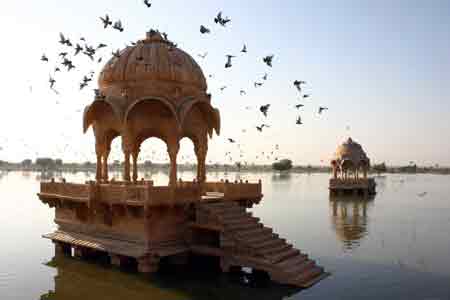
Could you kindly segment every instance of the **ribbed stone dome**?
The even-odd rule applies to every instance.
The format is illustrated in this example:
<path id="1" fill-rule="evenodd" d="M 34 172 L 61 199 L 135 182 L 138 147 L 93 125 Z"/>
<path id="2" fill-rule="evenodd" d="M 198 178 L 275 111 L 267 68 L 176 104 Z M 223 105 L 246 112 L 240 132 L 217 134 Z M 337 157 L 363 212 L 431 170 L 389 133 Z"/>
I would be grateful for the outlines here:
<path id="1" fill-rule="evenodd" d="M 112 85 L 118 85 L 127 86 L 147 84 L 152 82 L 169 83 L 173 83 L 182 87 L 187 87 L 197 89 L 200 91 L 206 91 L 207 85 L 205 77 L 201 69 L 197 63 L 192 57 L 165 38 L 157 31 L 152 30 L 148 32 L 146 38 L 137 42 L 134 46 L 129 46 L 122 50 L 119 57 L 112 57 L 107 63 L 101 72 L 99 78 L 99 86 L 101 91 Z"/>
<path id="2" fill-rule="evenodd" d="M 366 154 L 361 145 L 350 138 L 342 144 L 339 145 L 335 153 L 333 161 L 340 162 L 346 161 L 350 161 L 356 166 L 362 163 L 369 163 L 369 159 Z"/>

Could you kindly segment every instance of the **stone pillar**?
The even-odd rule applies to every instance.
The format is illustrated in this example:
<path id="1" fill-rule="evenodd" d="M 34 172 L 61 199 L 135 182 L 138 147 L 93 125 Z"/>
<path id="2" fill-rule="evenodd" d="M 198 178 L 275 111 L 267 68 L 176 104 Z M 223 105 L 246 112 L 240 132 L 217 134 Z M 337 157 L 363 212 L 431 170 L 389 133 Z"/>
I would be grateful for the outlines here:
<path id="1" fill-rule="evenodd" d="M 206 180 L 206 158 L 208 147 L 207 143 L 207 139 L 205 140 L 200 139 L 200 140 L 201 141 L 196 143 L 194 148 L 197 159 L 197 181 L 200 183 L 204 183 Z"/>
<path id="2" fill-rule="evenodd" d="M 110 149 L 107 149 L 104 154 L 103 157 L 103 180 L 104 182 L 108 182 L 109 178 L 108 171 L 108 158 L 110 153 Z"/>
<path id="3" fill-rule="evenodd" d="M 79 246 L 74 246 L 74 257 L 77 258 L 81 258 L 79 259 L 83 258 L 83 248 Z"/>
<path id="4" fill-rule="evenodd" d="M 99 183 L 101 181 L 102 177 L 102 163 L 101 154 L 97 152 L 96 172 L 96 179 Z"/>
<path id="5" fill-rule="evenodd" d="M 135 182 L 136 184 L 138 177 L 138 166 L 137 162 L 139 153 L 139 149 L 137 149 L 132 152 L 133 170 L 133 177 L 132 175 L 133 182 Z"/>
<path id="6" fill-rule="evenodd" d="M 170 179 L 169 184 L 173 186 L 177 184 L 177 157 L 179 149 L 179 145 L 178 140 L 177 142 L 169 144 L 168 143 L 168 148 L 167 150 L 169 155 L 170 161 Z"/>
<path id="7" fill-rule="evenodd" d="M 125 150 L 124 153 L 124 167 L 123 180 L 126 181 L 130 181 L 130 152 L 127 150 Z"/>
<path id="8" fill-rule="evenodd" d="M 149 255 L 147 256 L 141 257 L 137 259 L 138 265 L 138 272 L 143 273 L 154 273 L 158 271 L 159 259 L 159 257 L 153 255 Z"/>
<path id="9" fill-rule="evenodd" d="M 71 256 L 71 248 L 70 244 L 65 243 L 57 241 L 53 241 L 55 248 L 55 256 Z"/>
<path id="10" fill-rule="evenodd" d="M 111 264 L 112 265 L 116 267 L 120 267 L 121 263 L 121 259 L 119 255 L 111 253 L 109 253 L 110 260 Z"/>

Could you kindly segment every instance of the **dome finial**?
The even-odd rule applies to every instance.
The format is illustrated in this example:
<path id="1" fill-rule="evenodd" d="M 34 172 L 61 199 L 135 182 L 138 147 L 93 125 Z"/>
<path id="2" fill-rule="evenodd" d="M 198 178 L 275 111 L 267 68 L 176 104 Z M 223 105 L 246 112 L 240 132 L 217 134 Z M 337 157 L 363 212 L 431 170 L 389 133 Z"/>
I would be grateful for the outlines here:
<path id="1" fill-rule="evenodd" d="M 146 40 L 151 41 L 163 41 L 163 38 L 161 34 L 158 30 L 151 29 L 151 30 L 146 33 Z"/>

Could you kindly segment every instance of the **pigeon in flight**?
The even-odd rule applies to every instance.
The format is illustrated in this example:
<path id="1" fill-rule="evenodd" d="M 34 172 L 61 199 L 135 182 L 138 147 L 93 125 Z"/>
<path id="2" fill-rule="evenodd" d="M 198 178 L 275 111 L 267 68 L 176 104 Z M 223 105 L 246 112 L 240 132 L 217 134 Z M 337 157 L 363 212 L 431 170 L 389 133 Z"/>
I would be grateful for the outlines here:
<path id="1" fill-rule="evenodd" d="M 306 84 L 306 82 L 304 81 L 295 80 L 293 84 L 294 84 L 294 86 L 298 89 L 296 90 L 301 91 L 301 86 L 302 84 Z"/>
<path id="2" fill-rule="evenodd" d="M 206 58 L 207 54 L 208 56 L 208 52 L 206 52 L 202 54 L 198 54 L 199 57 L 203 59 Z"/>
<path id="3" fill-rule="evenodd" d="M 263 128 L 265 127 L 269 128 L 270 126 L 266 124 L 263 124 L 259 126 L 256 126 L 256 129 L 260 132 L 262 132 Z"/>
<path id="4" fill-rule="evenodd" d="M 70 47 L 72 46 L 72 44 L 68 38 L 66 39 L 64 35 L 61 33 L 58 35 L 60 36 L 60 40 L 59 43 L 63 45 L 66 45 Z"/>
<path id="5" fill-rule="evenodd" d="M 266 72 L 262 78 L 265 82 L 266 81 L 268 77 L 268 75 Z"/>
<path id="6" fill-rule="evenodd" d="M 263 62 L 267 64 L 270 67 L 272 67 L 272 63 L 274 56 L 275 55 L 268 55 L 270 56 L 266 56 L 263 58 Z"/>
<path id="7" fill-rule="evenodd" d="M 56 80 L 52 77 L 51 76 L 49 77 L 50 89 L 53 89 L 54 85 L 56 82 Z"/>
<path id="8" fill-rule="evenodd" d="M 222 16 L 222 12 L 219 12 L 217 16 L 215 17 L 214 22 L 217 24 L 219 24 L 225 27 L 227 23 L 231 21 L 232 20 L 227 17 L 223 18 Z"/>
<path id="9" fill-rule="evenodd" d="M 41 61 L 48 62 L 49 60 L 45 54 L 44 53 L 41 57 Z"/>
<path id="10" fill-rule="evenodd" d="M 295 105 L 295 108 L 298 109 L 304 106 L 303 104 L 299 104 Z"/>
<path id="11" fill-rule="evenodd" d="M 119 31 L 119 32 L 123 32 L 124 30 L 123 25 L 122 27 L 122 22 L 119 20 L 117 21 L 113 24 L 113 29 L 115 29 Z"/>
<path id="12" fill-rule="evenodd" d="M 228 68 L 232 67 L 232 58 L 236 57 L 232 55 L 226 55 L 227 59 L 227 61 L 225 65 L 225 68 Z"/>
<path id="13" fill-rule="evenodd" d="M 228 138 L 228 141 L 231 143 L 235 143 L 236 141 L 234 139 L 230 138 Z"/>
<path id="14" fill-rule="evenodd" d="M 78 55 L 83 49 L 83 47 L 77 43 L 75 47 L 75 51 L 74 56 Z"/>
<path id="15" fill-rule="evenodd" d="M 145 0 L 143 1 L 147 8 L 150 8 L 152 4 L 148 1 L 150 0 Z"/>
<path id="16" fill-rule="evenodd" d="M 267 116 L 268 110 L 270 106 L 270 104 L 268 104 L 260 106 L 260 110 L 266 118 Z"/>
<path id="17" fill-rule="evenodd" d="M 244 44 L 242 49 L 241 52 L 243 53 L 247 53 L 247 48 L 246 44 Z"/>
<path id="18" fill-rule="evenodd" d="M 112 21 L 111 21 L 109 16 L 107 13 L 104 18 L 102 17 L 100 17 L 100 18 L 103 23 L 104 28 L 106 29 L 107 27 L 112 25 Z"/>
<path id="19" fill-rule="evenodd" d="M 319 107 L 318 113 L 321 114 L 324 110 L 328 110 L 328 108 L 326 107 L 321 107 L 323 106 Z"/>
<path id="20" fill-rule="evenodd" d="M 310 97 L 310 94 L 305 94 L 304 93 L 303 98 L 305 98 L 305 99 Z"/>
<path id="21" fill-rule="evenodd" d="M 255 88 L 260 87 L 264 84 L 263 83 L 257 82 L 255 82 L 254 85 Z"/>
<path id="22" fill-rule="evenodd" d="M 201 34 L 206 34 L 211 32 L 212 31 L 203 25 L 202 26 L 201 24 L 200 29 Z"/>
<path id="23" fill-rule="evenodd" d="M 223 86 L 221 87 L 220 88 L 221 92 L 223 92 L 225 88 L 226 90 L 227 86 Z"/>
<path id="24" fill-rule="evenodd" d="M 240 90 L 240 94 L 241 96 L 246 95 L 246 94 L 245 90 Z"/>
<path id="25" fill-rule="evenodd" d="M 296 122 L 297 125 L 302 125 L 303 124 L 300 116 L 298 116 Z"/>

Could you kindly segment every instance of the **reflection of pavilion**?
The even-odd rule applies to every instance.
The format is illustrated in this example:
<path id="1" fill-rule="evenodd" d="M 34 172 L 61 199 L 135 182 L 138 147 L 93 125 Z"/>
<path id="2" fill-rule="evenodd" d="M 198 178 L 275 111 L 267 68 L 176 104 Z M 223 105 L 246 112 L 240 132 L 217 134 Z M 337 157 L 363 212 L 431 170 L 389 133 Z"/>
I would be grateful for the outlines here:
<path id="1" fill-rule="evenodd" d="M 201 280 L 192 276 L 176 274 L 156 275 L 150 280 L 142 276 L 120 272 L 106 268 L 101 268 L 94 264 L 88 264 L 69 258 L 59 257 L 53 259 L 48 265 L 56 268 L 58 274 L 54 277 L 55 285 L 54 290 L 41 295 L 40 300 L 53 300 L 57 299 L 72 300 L 97 300 L 101 299 L 118 300 L 128 299 L 133 300 L 194 299 L 259 299 L 276 300 L 283 299 L 297 293 L 300 289 L 277 285 L 272 285 L 268 288 L 253 288 L 245 286 L 243 282 L 232 282 L 222 275 L 205 273 L 201 276 L 209 276 L 209 281 Z"/>
<path id="2" fill-rule="evenodd" d="M 368 212 L 372 204 L 371 200 L 363 200 L 359 198 L 346 198 L 338 199 L 334 198 L 330 201 L 331 217 L 331 223 L 338 239 L 343 242 L 345 249 L 351 250 L 359 246 L 360 242 L 368 234 Z"/>

